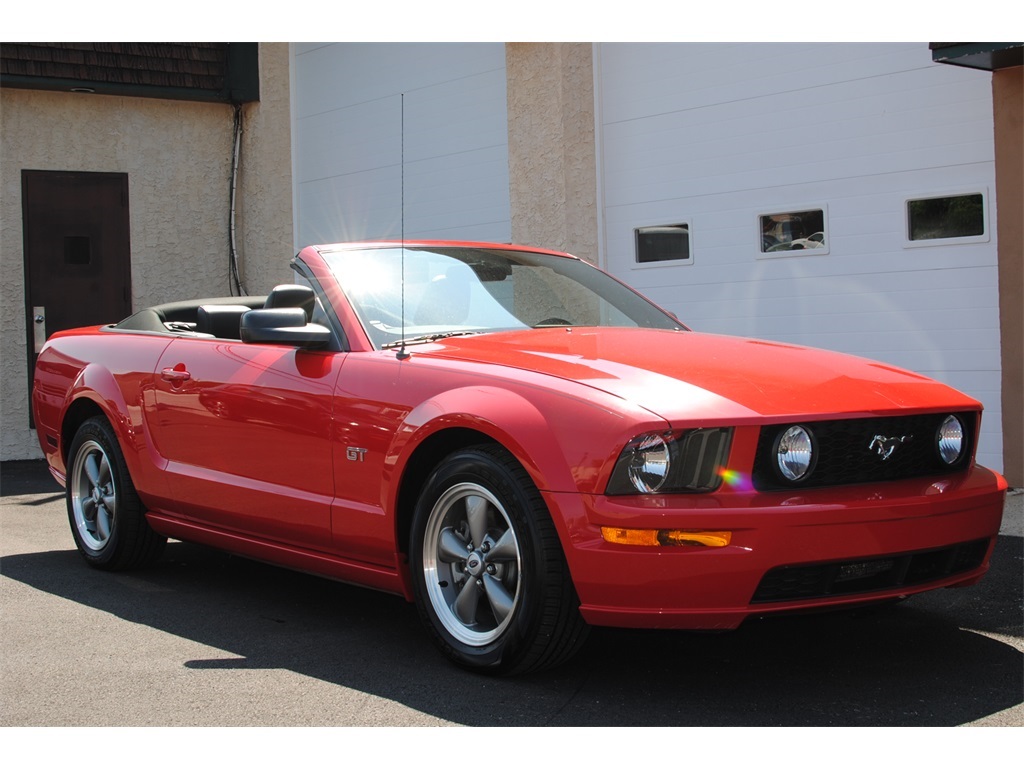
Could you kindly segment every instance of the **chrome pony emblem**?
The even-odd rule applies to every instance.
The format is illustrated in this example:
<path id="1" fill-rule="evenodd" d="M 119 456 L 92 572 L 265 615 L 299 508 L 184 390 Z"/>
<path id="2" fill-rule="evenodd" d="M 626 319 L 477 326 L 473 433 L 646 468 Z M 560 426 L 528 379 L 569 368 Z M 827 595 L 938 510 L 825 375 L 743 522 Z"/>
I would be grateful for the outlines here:
<path id="1" fill-rule="evenodd" d="M 888 460 L 893 453 L 900 445 L 913 439 L 913 435 L 908 435 L 896 437 L 887 437 L 876 433 L 867 449 L 873 451 L 879 456 L 882 461 Z"/>

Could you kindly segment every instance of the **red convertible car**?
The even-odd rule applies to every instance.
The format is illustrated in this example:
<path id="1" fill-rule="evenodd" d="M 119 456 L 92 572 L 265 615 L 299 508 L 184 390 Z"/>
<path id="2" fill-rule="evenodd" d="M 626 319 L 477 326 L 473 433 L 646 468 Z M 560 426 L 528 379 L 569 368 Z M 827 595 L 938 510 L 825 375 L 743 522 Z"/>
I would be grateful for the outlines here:
<path id="1" fill-rule="evenodd" d="M 145 565 L 159 556 L 167 537 L 206 544 L 259 560 L 403 595 L 415 602 L 430 636 L 450 659 L 472 669 L 502 673 L 532 671 L 564 661 L 580 646 L 590 626 L 732 629 L 751 616 L 892 600 L 935 588 L 971 585 L 984 575 L 999 530 L 1006 482 L 974 461 L 982 408 L 977 401 L 923 376 L 868 360 L 780 343 L 696 333 L 622 283 L 579 259 L 551 251 L 482 243 L 417 242 L 312 246 L 292 262 L 298 278 L 262 297 L 212 299 L 156 305 L 113 325 L 56 333 L 37 358 L 33 405 L 40 443 L 55 478 L 64 485 L 72 534 L 83 557 L 93 567 L 114 570 Z"/>

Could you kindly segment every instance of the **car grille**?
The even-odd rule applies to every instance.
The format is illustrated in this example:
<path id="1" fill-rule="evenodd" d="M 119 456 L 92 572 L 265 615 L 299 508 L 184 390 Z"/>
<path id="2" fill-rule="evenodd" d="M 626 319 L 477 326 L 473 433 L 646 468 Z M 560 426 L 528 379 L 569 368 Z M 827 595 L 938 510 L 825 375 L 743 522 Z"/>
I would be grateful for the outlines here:
<path id="1" fill-rule="evenodd" d="M 816 462 L 809 476 L 800 482 L 788 482 L 776 469 L 775 445 L 781 435 L 792 423 L 762 428 L 753 470 L 753 484 L 757 490 L 775 490 L 810 487 L 820 487 L 903 479 L 954 472 L 966 466 L 973 452 L 973 437 L 976 431 L 976 413 L 956 413 L 964 425 L 967 444 L 962 459 L 952 465 L 947 465 L 939 458 L 936 446 L 936 433 L 948 413 L 907 416 L 800 423 L 812 430 L 816 441 L 815 450 Z M 903 439 L 886 460 L 871 446 L 877 436 Z"/>
<path id="2" fill-rule="evenodd" d="M 923 584 L 973 570 L 982 564 L 990 542 L 987 538 L 936 550 L 929 550 L 877 558 L 808 565 L 785 566 L 772 569 L 762 578 L 751 603 L 765 603 L 822 598 L 886 590 Z"/>

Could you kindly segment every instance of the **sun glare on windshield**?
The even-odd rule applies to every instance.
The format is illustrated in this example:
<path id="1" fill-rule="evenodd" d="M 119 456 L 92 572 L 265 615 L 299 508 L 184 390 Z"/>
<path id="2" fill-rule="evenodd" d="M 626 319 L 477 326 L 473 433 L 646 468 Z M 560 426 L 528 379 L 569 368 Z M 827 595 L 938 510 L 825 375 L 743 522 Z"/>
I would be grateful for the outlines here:
<path id="1" fill-rule="evenodd" d="M 567 326 L 645 327 L 671 329 L 680 327 L 673 319 L 609 276 L 576 259 L 532 252 L 465 247 L 409 248 L 383 247 L 324 253 L 326 259 L 376 347 L 388 347 L 400 342 L 424 341 L 457 334 L 482 333 L 516 329 Z"/>

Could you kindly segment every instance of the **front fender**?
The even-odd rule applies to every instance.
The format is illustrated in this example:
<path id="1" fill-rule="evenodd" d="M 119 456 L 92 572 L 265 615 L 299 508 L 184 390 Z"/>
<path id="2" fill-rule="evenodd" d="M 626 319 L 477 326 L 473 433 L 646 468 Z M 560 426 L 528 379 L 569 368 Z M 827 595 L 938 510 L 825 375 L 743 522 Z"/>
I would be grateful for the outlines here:
<path id="1" fill-rule="evenodd" d="M 467 429 L 484 434 L 510 451 L 524 467 L 539 489 L 576 487 L 572 471 L 563 452 L 558 449 L 558 442 L 551 439 L 551 431 L 548 419 L 535 404 L 518 393 L 493 386 L 467 386 L 441 393 L 418 405 L 410 412 L 397 432 L 387 462 L 396 467 L 398 476 L 402 475 L 410 458 L 426 440 L 444 430 Z"/>
<path id="2" fill-rule="evenodd" d="M 391 445 L 387 461 L 400 478 L 410 458 L 428 439 L 446 429 L 469 429 L 484 434 L 510 451 L 526 470 L 539 491 L 599 493 L 603 481 L 622 446 L 640 432 L 667 428 L 667 423 L 658 417 L 612 396 L 587 388 L 585 393 L 574 393 L 566 389 L 546 389 L 511 383 L 507 386 L 475 385 L 459 387 L 436 394 L 413 408 L 401 424 Z M 398 490 L 394 487 L 390 501 L 394 502 Z"/>
<path id="3" fill-rule="evenodd" d="M 602 487 L 622 447 L 639 432 L 666 429 L 668 424 L 659 417 L 608 394 L 586 387 L 542 388 L 521 381 L 498 384 L 468 385 L 436 393 L 410 410 L 399 427 L 387 453 L 383 505 L 394 512 L 393 533 L 400 552 L 405 550 L 414 500 L 427 477 L 448 451 L 474 440 L 466 431 L 482 435 L 504 447 L 519 461 L 536 487 L 550 499 L 564 493 L 576 499 L 580 493 L 592 493 Z M 562 518 L 559 509 L 548 504 L 563 547 L 568 547 L 573 536 L 571 521 Z M 410 585 L 406 559 L 400 556 L 395 563 L 406 585 Z"/>

